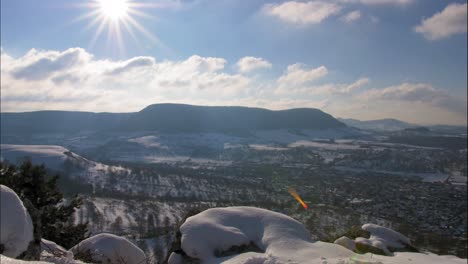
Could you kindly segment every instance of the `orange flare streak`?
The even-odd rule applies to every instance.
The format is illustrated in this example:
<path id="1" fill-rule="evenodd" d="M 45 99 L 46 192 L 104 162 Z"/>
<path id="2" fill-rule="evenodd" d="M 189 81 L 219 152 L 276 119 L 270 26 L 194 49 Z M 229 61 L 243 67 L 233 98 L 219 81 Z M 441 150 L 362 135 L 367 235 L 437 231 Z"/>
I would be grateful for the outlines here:
<path id="1" fill-rule="evenodd" d="M 289 188 L 288 191 L 304 208 L 305 209 L 309 208 L 308 207 L 306 203 L 302 200 L 298 194 L 293 188 Z"/>

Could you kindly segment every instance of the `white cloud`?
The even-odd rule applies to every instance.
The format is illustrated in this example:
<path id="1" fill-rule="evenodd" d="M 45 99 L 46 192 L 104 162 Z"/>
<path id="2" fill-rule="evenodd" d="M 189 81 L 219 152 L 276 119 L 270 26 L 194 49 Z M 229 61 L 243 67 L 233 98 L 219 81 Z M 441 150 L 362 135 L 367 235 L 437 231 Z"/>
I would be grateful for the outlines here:
<path id="1" fill-rule="evenodd" d="M 138 110 L 146 105 L 160 101 L 190 100 L 196 98 L 206 100 L 229 98 L 233 96 L 242 98 L 246 96 L 249 91 L 251 81 L 248 77 L 238 74 L 231 74 L 224 72 L 226 60 L 222 58 L 206 57 L 195 55 L 180 61 L 167 61 L 157 62 L 153 57 L 135 57 L 124 61 L 95 59 L 93 55 L 80 48 L 72 48 L 64 51 L 44 51 L 32 50 L 23 56 L 15 58 L 2 51 L 2 59 L 1 75 L 2 83 L 2 110 L 15 111 L 23 111 L 43 109 L 57 109 L 103 111 L 131 111 Z M 123 100 L 130 104 L 122 105 Z"/>
<path id="2" fill-rule="evenodd" d="M 244 73 L 253 71 L 258 69 L 265 68 L 272 68 L 272 64 L 268 61 L 264 59 L 260 58 L 247 56 L 242 58 L 237 62 L 237 66 L 239 70 L 239 71 Z"/>
<path id="3" fill-rule="evenodd" d="M 92 56 L 81 48 L 71 48 L 63 52 L 49 51 L 38 51 L 34 49 L 30 50 L 16 65 L 12 72 L 16 79 L 37 80 L 47 78 L 55 72 L 59 72 L 66 69 L 70 69 L 78 67 L 86 63 L 92 59 Z"/>
<path id="4" fill-rule="evenodd" d="M 285 22 L 301 25 L 314 24 L 320 23 L 327 18 L 334 15 L 338 14 L 341 10 L 341 6 L 335 3 L 324 1 L 311 1 L 305 2 L 289 1 L 279 4 L 268 4 L 263 7 L 263 10 L 265 14 L 276 17 Z"/>
<path id="5" fill-rule="evenodd" d="M 0 70 L 2 83 L 1 111 L 30 111 L 46 109 L 119 112 L 138 111 L 150 104 L 166 102 L 208 105 L 238 105 L 279 109 L 295 107 L 319 107 L 334 115 L 365 118 L 406 117 L 411 109 L 418 109 L 411 117 L 415 121 L 421 120 L 434 123 L 466 123 L 466 101 L 463 96 L 456 97 L 442 90 L 434 88 L 430 84 L 409 83 L 378 89 L 365 90 L 370 79 L 362 78 L 350 83 L 323 83 L 323 78 L 328 75 L 328 70 L 324 65 L 313 68 L 300 64 L 289 65 L 281 77 L 259 81 L 241 73 L 229 73 L 226 69 L 226 60 L 222 58 L 194 56 L 178 61 L 157 61 L 152 57 L 136 57 L 123 60 L 98 59 L 84 49 L 74 48 L 62 51 L 45 51 L 33 50 L 20 57 L 13 57 L 3 50 L 1 54 L 2 66 Z M 41 68 L 36 65 L 46 65 Z"/>
<path id="6" fill-rule="evenodd" d="M 352 83 L 348 84 L 344 83 L 327 83 L 319 85 L 305 85 L 297 87 L 286 89 L 286 87 L 282 88 L 283 89 L 279 88 L 277 93 L 280 93 L 292 95 L 297 94 L 319 96 L 317 95 L 326 96 L 334 96 L 351 95 L 355 93 L 359 89 L 366 85 L 370 82 L 368 78 L 361 78 Z"/>
<path id="7" fill-rule="evenodd" d="M 358 10 L 354 10 L 356 11 L 352 11 L 341 17 L 341 21 L 342 20 L 347 23 L 351 23 L 361 18 L 361 12 Z"/>
<path id="8" fill-rule="evenodd" d="M 303 64 L 296 63 L 288 66 L 286 71 L 283 75 L 278 78 L 277 82 L 278 88 L 276 92 L 279 93 L 287 93 L 291 91 L 300 89 L 311 82 L 319 79 L 327 75 L 328 71 L 326 67 L 322 65 L 316 68 L 308 69 L 307 70 Z"/>
<path id="9" fill-rule="evenodd" d="M 394 101 L 417 102 L 428 104 L 453 112 L 466 115 L 467 105 L 467 101 L 453 96 L 441 90 L 435 88 L 429 84 L 419 83 L 404 83 L 399 85 L 387 87 L 382 89 L 372 89 L 363 94 L 362 97 L 367 100 L 381 100 Z"/>
<path id="10" fill-rule="evenodd" d="M 463 33 L 467 33 L 467 4 L 462 4 L 452 3 L 443 10 L 433 15 L 432 17 L 422 20 L 422 23 L 414 28 L 415 31 L 424 35 L 424 37 L 430 40 L 437 40 L 449 37 L 455 34 Z"/>

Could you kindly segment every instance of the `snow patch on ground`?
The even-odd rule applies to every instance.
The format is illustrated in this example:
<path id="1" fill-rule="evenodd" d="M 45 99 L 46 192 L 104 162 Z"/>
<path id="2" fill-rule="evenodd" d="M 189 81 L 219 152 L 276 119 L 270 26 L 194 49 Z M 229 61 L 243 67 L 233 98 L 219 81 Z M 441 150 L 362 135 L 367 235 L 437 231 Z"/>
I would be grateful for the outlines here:
<path id="1" fill-rule="evenodd" d="M 51 264 L 50 262 L 38 261 L 26 261 L 14 259 L 8 257 L 3 255 L 0 255 L 0 263 L 3 264 Z"/>
<path id="2" fill-rule="evenodd" d="M 268 145 L 258 144 L 250 144 L 249 147 L 255 150 L 264 151 L 283 151 L 288 150 L 288 148 L 282 147 L 277 147 Z"/>
<path id="3" fill-rule="evenodd" d="M 360 148 L 360 146 L 356 145 L 343 144 L 327 143 L 317 142 L 305 140 L 299 140 L 288 145 L 288 146 L 293 148 L 298 147 L 306 147 L 323 149 L 330 150 L 355 150 Z"/>
<path id="4" fill-rule="evenodd" d="M 141 145 L 148 148 L 153 148 L 168 149 L 168 147 L 164 145 L 159 142 L 159 137 L 157 136 L 142 136 L 144 137 L 133 138 L 128 140 L 129 142 L 133 142 Z"/>

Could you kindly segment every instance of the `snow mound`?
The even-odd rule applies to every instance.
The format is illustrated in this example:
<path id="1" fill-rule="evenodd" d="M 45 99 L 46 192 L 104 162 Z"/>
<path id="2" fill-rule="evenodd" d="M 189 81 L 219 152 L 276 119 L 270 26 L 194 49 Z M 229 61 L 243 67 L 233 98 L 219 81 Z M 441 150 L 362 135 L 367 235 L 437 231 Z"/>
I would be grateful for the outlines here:
<path id="1" fill-rule="evenodd" d="M 338 245 L 311 240 L 308 230 L 299 222 L 285 215 L 267 210 L 251 207 L 229 207 L 209 209 L 187 219 L 180 229 L 181 235 L 181 247 L 188 256 L 199 259 L 204 263 L 260 263 L 264 264 L 291 263 L 310 263 L 311 259 L 331 258 L 336 260 L 349 258 L 354 253 Z M 250 244 L 252 243 L 264 252 L 260 253 L 242 252 L 228 256 L 222 252 L 232 252 L 231 248 Z M 172 264 L 181 263 L 175 260 L 181 259 L 174 256 Z"/>
<path id="2" fill-rule="evenodd" d="M 81 254 L 89 252 L 94 261 L 101 262 L 105 264 L 121 263 L 132 264 L 137 264 L 146 263 L 146 254 L 139 248 L 126 239 L 112 234 L 102 233 L 84 240 L 70 249 L 75 255 Z"/>
<path id="3" fill-rule="evenodd" d="M 369 239 L 360 237 L 356 238 L 355 242 L 360 243 L 378 248 L 384 251 L 387 255 L 391 255 L 391 252 L 411 245 L 410 240 L 405 236 L 395 231 L 378 225 L 372 224 L 364 224 L 362 227 L 363 230 L 367 231 L 371 234 Z"/>
<path id="4" fill-rule="evenodd" d="M 0 242 L 4 247 L 3 255 L 10 257 L 17 257 L 28 248 L 29 242 L 33 240 L 33 225 L 29 214 L 17 194 L 12 190 L 4 185 L 0 185 L 0 238 Z"/>

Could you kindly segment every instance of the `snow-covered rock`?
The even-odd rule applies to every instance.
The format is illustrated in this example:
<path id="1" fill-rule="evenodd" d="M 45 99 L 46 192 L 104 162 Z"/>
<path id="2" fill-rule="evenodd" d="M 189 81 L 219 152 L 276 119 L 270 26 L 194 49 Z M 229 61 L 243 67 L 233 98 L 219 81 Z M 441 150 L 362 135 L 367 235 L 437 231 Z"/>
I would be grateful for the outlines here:
<path id="1" fill-rule="evenodd" d="M 397 249 L 401 249 L 411 245 L 410 240 L 405 236 L 395 231 L 378 225 L 372 224 L 363 224 L 362 229 L 370 233 L 370 238 L 357 237 L 354 242 L 375 247 L 384 251 L 387 255 L 391 255 L 393 251 Z"/>
<path id="2" fill-rule="evenodd" d="M 12 190 L 4 185 L 0 185 L 0 238 L 0 242 L 4 247 L 3 255 L 15 258 L 26 250 L 29 244 L 33 239 L 33 225 L 29 214 L 17 194 Z"/>
<path id="3" fill-rule="evenodd" d="M 74 261 L 74 256 L 72 252 L 55 243 L 55 242 L 44 239 L 42 239 L 41 242 L 41 253 L 40 260 L 45 261 L 57 264 L 76 264 L 83 263 L 83 262 L 75 260 Z"/>
<path id="4" fill-rule="evenodd" d="M 44 239 L 41 239 L 41 251 L 43 252 L 47 252 L 57 256 L 61 256 L 69 258 L 73 258 L 73 254 L 72 252 L 67 250 L 61 246 L 56 244 L 55 242 Z"/>
<path id="5" fill-rule="evenodd" d="M 353 251 L 357 249 L 356 248 L 355 241 L 345 236 L 342 236 L 334 241 L 334 243 L 342 246 L 348 249 Z"/>
<path id="6" fill-rule="evenodd" d="M 112 234 L 103 233 L 91 237 L 82 241 L 70 249 L 75 255 L 89 252 L 93 260 L 101 262 L 105 264 L 123 263 L 128 264 L 138 264 L 145 263 L 146 259 L 146 255 L 142 250 L 126 239 Z"/>
<path id="7" fill-rule="evenodd" d="M 299 222 L 283 214 L 253 207 L 229 207 L 209 209 L 187 219 L 180 229 L 182 235 L 181 246 L 184 252 L 189 256 L 200 260 L 204 263 L 284 263 L 291 261 L 298 263 L 315 263 L 310 260 L 332 259 L 339 261 L 343 261 L 353 255 L 353 252 L 335 244 L 321 242 L 312 240 L 306 228 Z M 229 251 L 233 247 L 250 244 L 254 244 L 263 252 L 246 252 L 228 256 L 219 253 Z M 180 258 L 175 256 L 170 258 L 170 264 L 176 264 Z"/>
<path id="8" fill-rule="evenodd" d="M 387 256 L 371 254 L 357 254 L 340 245 L 352 248 L 354 240 L 343 238 L 338 239 L 335 244 L 311 240 L 305 227 L 295 220 L 282 214 L 262 209 L 250 207 L 227 207 L 210 209 L 188 218 L 180 228 L 181 236 L 181 248 L 183 252 L 172 253 L 169 259 L 168 264 L 184 264 L 191 263 L 214 264 L 315 264 L 404 264 L 459 264 L 466 263 L 466 259 L 462 259 L 452 256 L 440 256 L 429 253 L 398 252 L 391 256 Z M 410 243 L 408 239 L 395 231 L 374 225 L 365 225 L 364 228 L 371 233 L 371 238 L 391 247 L 401 244 Z M 252 243 L 256 245 L 261 251 L 238 250 L 241 248 L 245 249 L 250 247 L 241 247 Z"/>

